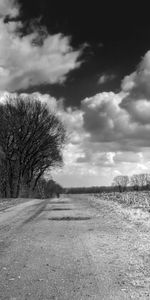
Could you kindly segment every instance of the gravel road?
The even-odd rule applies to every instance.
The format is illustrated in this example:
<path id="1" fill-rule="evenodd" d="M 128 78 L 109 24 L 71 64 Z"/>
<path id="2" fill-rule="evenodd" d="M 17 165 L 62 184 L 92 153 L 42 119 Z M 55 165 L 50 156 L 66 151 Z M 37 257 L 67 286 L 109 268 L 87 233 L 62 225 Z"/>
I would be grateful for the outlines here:
<path id="1" fill-rule="evenodd" d="M 149 228 L 127 221 L 120 209 L 119 205 L 110 201 L 99 200 L 89 197 L 62 197 L 58 199 L 42 200 L 35 199 L 27 202 L 16 205 L 0 212 L 0 300 L 48 300 L 52 299 L 63 300 L 81 300 L 88 299 L 103 300 L 118 299 L 122 300 L 127 299 L 150 299 L 150 249 Z"/>

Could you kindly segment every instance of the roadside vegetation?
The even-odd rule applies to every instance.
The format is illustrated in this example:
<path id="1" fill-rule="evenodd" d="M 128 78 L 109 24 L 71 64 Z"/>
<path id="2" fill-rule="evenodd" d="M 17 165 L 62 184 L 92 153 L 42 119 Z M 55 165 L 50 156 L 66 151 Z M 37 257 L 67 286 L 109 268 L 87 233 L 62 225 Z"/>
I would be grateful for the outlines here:
<path id="1" fill-rule="evenodd" d="M 123 193 L 118 192 L 106 193 L 96 194 L 92 194 L 97 198 L 101 198 L 105 200 L 114 201 L 127 206 L 131 206 L 135 208 L 141 208 L 150 211 L 150 191 L 127 191 Z"/>

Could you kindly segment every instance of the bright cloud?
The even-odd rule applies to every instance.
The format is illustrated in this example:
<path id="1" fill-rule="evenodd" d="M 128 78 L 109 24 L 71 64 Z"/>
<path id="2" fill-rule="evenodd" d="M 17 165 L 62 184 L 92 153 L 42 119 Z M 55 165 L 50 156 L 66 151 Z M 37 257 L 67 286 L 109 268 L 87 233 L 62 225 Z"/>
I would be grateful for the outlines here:
<path id="1" fill-rule="evenodd" d="M 53 83 L 62 83 L 66 78 L 68 72 L 80 66 L 79 58 L 82 50 L 73 50 L 70 45 L 70 38 L 66 37 L 61 34 L 50 35 L 45 31 L 47 30 L 42 28 L 43 34 L 40 33 L 39 29 L 34 27 L 31 33 L 23 36 L 20 35 L 20 31 L 23 25 L 21 22 L 14 21 L 4 22 L 6 15 L 10 15 L 11 18 L 19 14 L 19 7 L 16 1 L 6 0 L 0 0 L 0 90 L 15 91 L 21 89 L 23 89 L 40 84 Z"/>
<path id="2" fill-rule="evenodd" d="M 0 17 L 2 18 L 7 15 L 11 16 L 9 17 L 14 17 L 18 16 L 19 12 L 19 7 L 18 3 L 14 0 L 0 0 Z"/>
<path id="3" fill-rule="evenodd" d="M 48 94 L 42 94 L 38 92 L 34 92 L 34 93 L 27 94 L 29 93 L 23 93 L 19 94 L 20 98 L 21 97 L 24 99 L 31 97 L 33 99 L 39 100 L 43 103 L 46 103 L 51 112 L 57 112 L 59 107 L 59 100 L 57 100 L 53 97 Z M 10 99 L 16 98 L 18 96 L 18 94 L 17 93 L 1 92 L 0 93 L 0 103 L 4 103 Z"/>
<path id="4" fill-rule="evenodd" d="M 122 89 L 126 91 L 128 93 L 127 95 L 123 100 L 120 106 L 125 110 L 126 110 L 133 122 L 135 122 L 144 126 L 145 125 L 150 126 L 150 72 L 150 51 L 148 51 L 143 58 L 136 71 L 130 75 L 125 77 L 122 83 Z"/>
<path id="5" fill-rule="evenodd" d="M 112 178 L 118 174 L 126 174 L 131 175 L 135 173 L 150 172 L 150 51 L 148 51 L 143 58 L 136 71 L 130 75 L 125 77 L 122 82 L 120 93 L 109 92 L 105 92 L 97 94 L 92 97 L 87 98 L 82 101 L 81 108 L 77 113 L 82 115 L 82 121 L 78 128 L 78 135 L 82 130 L 82 136 L 86 136 L 82 143 L 80 139 L 80 150 L 76 156 L 73 165 L 75 178 L 80 178 L 80 185 L 93 185 L 93 183 L 100 185 L 105 184 L 109 184 L 112 182 Z M 68 185 L 75 185 L 72 179 L 67 176 Z M 89 173 L 88 170 L 92 171 L 92 177 Z M 80 176 L 82 175 L 84 170 L 84 177 Z M 79 146 L 78 142 L 75 147 Z"/>

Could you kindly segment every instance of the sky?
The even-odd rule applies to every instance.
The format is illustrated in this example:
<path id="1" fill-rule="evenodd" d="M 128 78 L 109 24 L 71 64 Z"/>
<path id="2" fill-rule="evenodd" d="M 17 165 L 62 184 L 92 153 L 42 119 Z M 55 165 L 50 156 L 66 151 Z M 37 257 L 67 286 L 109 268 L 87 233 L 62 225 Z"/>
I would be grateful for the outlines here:
<path id="1" fill-rule="evenodd" d="M 43 102 L 47 102 L 50 109 L 54 111 L 61 118 L 67 131 L 68 140 L 63 152 L 64 162 L 63 168 L 52 171 L 53 178 L 65 187 L 74 186 L 91 186 L 110 185 L 115 175 L 129 175 L 150 172 L 150 38 L 149 34 L 150 28 L 149 8 L 144 1 L 138 4 L 125 1 L 84 1 L 16 0 L 0 0 L 0 97 L 1 101 L 9 94 L 29 94 L 38 98 Z"/>

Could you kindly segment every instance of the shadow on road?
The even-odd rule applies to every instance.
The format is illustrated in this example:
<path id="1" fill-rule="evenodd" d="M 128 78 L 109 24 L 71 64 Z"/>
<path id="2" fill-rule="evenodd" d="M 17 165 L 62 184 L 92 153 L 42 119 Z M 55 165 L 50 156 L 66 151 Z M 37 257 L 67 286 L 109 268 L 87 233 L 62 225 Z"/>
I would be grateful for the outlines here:
<path id="1" fill-rule="evenodd" d="M 46 211 L 68 211 L 73 209 L 70 208 L 48 208 L 50 209 L 46 209 Z"/>
<path id="2" fill-rule="evenodd" d="M 87 216 L 83 217 L 77 217 L 65 216 L 67 217 L 63 216 L 65 217 L 52 217 L 47 219 L 50 220 L 54 221 L 52 220 L 56 221 L 54 220 L 59 221 L 77 221 L 88 220 L 92 218 Z"/>
<path id="3" fill-rule="evenodd" d="M 44 203 L 42 203 L 42 207 L 40 202 L 40 205 L 37 206 L 41 206 L 37 209 L 36 208 L 36 212 L 34 208 L 32 211 L 33 212 L 35 212 L 33 214 L 22 223 L 22 225 L 24 225 L 32 221 L 43 212 L 47 204 L 47 201 L 44 201 Z"/>
<path id="4" fill-rule="evenodd" d="M 68 201 L 51 201 L 48 203 L 53 204 L 68 204 Z"/>

